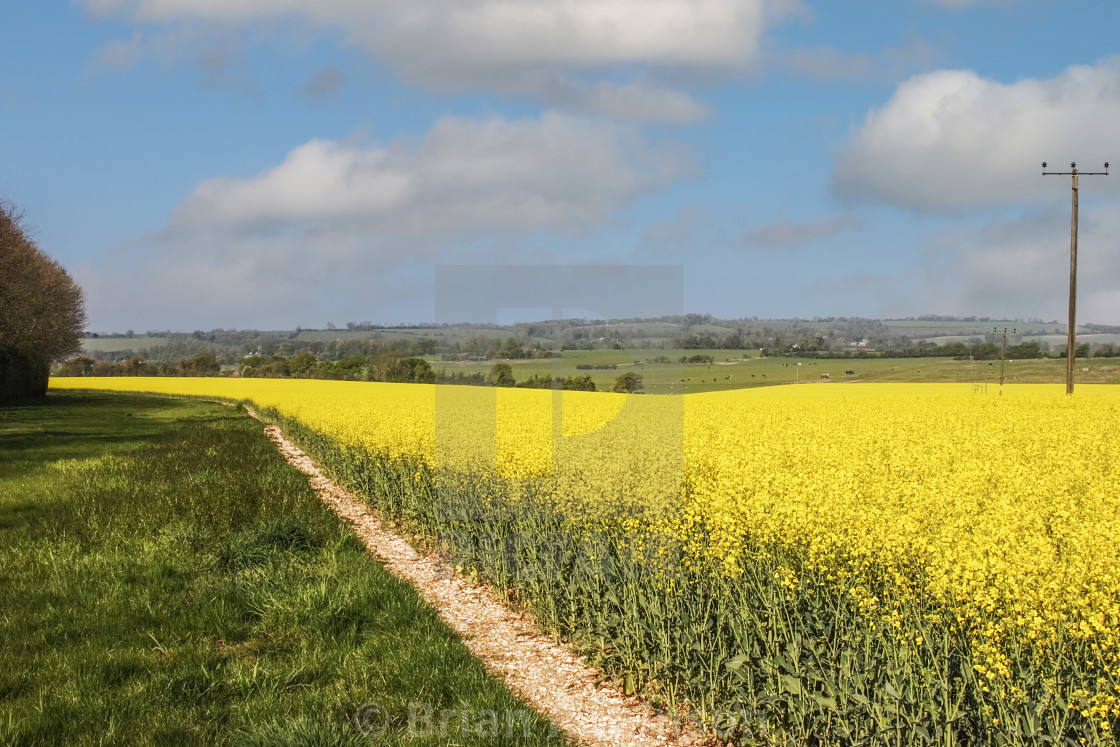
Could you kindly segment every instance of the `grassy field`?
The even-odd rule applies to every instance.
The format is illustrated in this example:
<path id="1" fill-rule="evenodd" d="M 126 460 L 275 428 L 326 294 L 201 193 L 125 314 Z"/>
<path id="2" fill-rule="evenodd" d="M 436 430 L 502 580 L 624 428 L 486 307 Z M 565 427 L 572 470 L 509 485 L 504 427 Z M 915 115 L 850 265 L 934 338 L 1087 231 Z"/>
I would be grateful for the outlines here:
<path id="1" fill-rule="evenodd" d="M 630 370 L 642 374 L 646 392 L 655 394 L 709 392 L 791 383 L 832 384 L 854 381 L 892 383 L 975 383 L 999 386 L 1000 361 L 959 361 L 947 358 L 821 360 L 786 358 L 758 358 L 758 351 L 712 350 L 623 350 L 619 351 L 565 351 L 563 359 L 509 361 L 518 381 L 541 375 L 563 377 L 589 375 L 600 390 L 610 391 L 617 377 Z M 1064 383 L 1066 366 L 1062 359 L 1008 360 L 1005 369 L 1005 380 L 1008 385 L 1020 383 Z M 1091 359 L 1077 360 L 1077 383 L 1120 384 L 1120 359 Z M 449 363 L 433 361 L 433 368 L 451 371 L 490 371 L 494 362 L 467 362 Z M 680 364 L 675 362 L 683 355 L 691 356 L 698 354 L 712 355 L 714 364 Z M 579 365 L 616 365 L 614 369 L 580 370 Z M 647 362 L 664 355 L 671 363 Z"/>
<path id="2" fill-rule="evenodd" d="M 1049 334 L 1039 334 L 1028 336 L 1019 336 L 1015 338 L 1015 342 L 1036 342 L 1050 346 L 1051 350 L 1057 351 L 1066 350 L 1067 338 L 1065 334 L 1061 332 Z M 1120 343 L 1120 335 L 1108 333 L 1078 333 L 1077 339 L 1078 344 L 1087 343 L 1094 347 L 1102 345 Z M 921 338 L 924 342 L 930 342 L 940 345 L 956 342 L 969 342 L 984 338 L 985 334 L 975 335 L 949 335 Z M 1009 334 L 1009 346 L 1012 339 Z"/>
<path id="3" fill-rule="evenodd" d="M 982 336 L 993 333 L 997 329 L 1001 331 L 1004 327 L 1017 329 L 1020 334 L 1036 334 L 1053 333 L 1055 329 L 1065 330 L 1065 324 L 1039 322 L 991 321 L 984 322 L 911 320 L 882 320 L 884 325 L 895 332 L 909 336 L 913 339 L 951 335 L 971 335 Z"/>
<path id="4" fill-rule="evenodd" d="M 347 329 L 325 330 L 302 330 L 293 338 L 300 341 L 323 342 L 335 340 L 359 340 L 377 337 L 388 339 L 409 339 L 428 338 L 458 341 L 472 335 L 480 335 L 502 339 L 509 336 L 510 332 L 505 330 L 481 328 L 476 329 L 468 328 L 381 328 L 369 330 L 351 330 Z"/>
<path id="5" fill-rule="evenodd" d="M 0 408 L 0 688 L 0 743 L 7 745 L 179 745 L 563 744 L 552 728 L 496 682 L 409 586 L 387 573 L 309 489 L 306 477 L 286 464 L 255 422 L 238 409 L 202 402 L 141 396 L 54 392 L 43 405 Z M 409 716 L 423 707 L 437 713 L 437 729 Z M 488 714 L 506 715 L 496 732 Z M 440 733 L 439 713 L 454 713 Z"/>
<path id="6" fill-rule="evenodd" d="M 137 335 L 133 337 L 99 337 L 95 338 L 89 337 L 83 339 L 82 347 L 85 352 L 92 353 L 107 353 L 130 350 L 134 351 L 138 350 L 155 348 L 165 346 L 169 339 L 165 337 L 155 337 L 144 335 Z"/>
<path id="7" fill-rule="evenodd" d="M 390 340 L 412 340 L 429 338 L 444 342 L 458 343 L 469 337 L 476 336 L 490 337 L 499 340 L 504 340 L 514 334 L 511 330 L 486 327 L 433 327 L 399 328 L 394 327 L 365 330 L 356 329 L 316 330 L 302 330 L 293 339 L 300 341 L 317 342 L 356 340 L 379 338 Z M 553 342 L 547 337 L 532 337 L 527 341 L 546 343 Z"/>

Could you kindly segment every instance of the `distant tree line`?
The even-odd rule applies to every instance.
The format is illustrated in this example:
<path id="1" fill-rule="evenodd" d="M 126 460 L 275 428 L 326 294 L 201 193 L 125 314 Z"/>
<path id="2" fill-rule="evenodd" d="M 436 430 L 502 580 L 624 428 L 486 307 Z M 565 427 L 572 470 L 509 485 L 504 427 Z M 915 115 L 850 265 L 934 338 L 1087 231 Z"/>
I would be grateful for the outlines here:
<path id="1" fill-rule="evenodd" d="M 367 359 L 351 358 L 336 362 L 314 360 L 309 354 L 302 354 L 289 360 L 276 357 L 262 362 L 247 359 L 241 370 L 241 376 L 252 377 L 263 376 L 277 378 L 308 378 L 401 383 L 427 383 L 461 385 L 566 389 L 586 391 L 596 391 L 595 383 L 587 376 L 555 378 L 536 375 L 520 382 L 515 379 L 512 366 L 507 363 L 496 363 L 488 373 L 433 370 L 430 363 L 423 358 L 397 355 L 392 353 L 378 353 Z"/>
<path id="2" fill-rule="evenodd" d="M 287 333 L 215 330 L 210 332 L 179 333 L 149 332 L 145 336 L 162 338 L 159 345 L 136 345 L 129 336 L 96 338 L 102 341 L 109 339 L 120 340 L 121 348 L 111 350 L 90 350 L 85 353 L 96 359 L 117 362 L 136 356 L 157 363 L 175 364 L 178 360 L 203 352 L 211 352 L 223 366 L 238 366 L 248 357 L 257 356 L 267 360 L 277 356 L 286 360 L 302 353 L 309 353 L 317 360 L 337 362 L 352 357 L 366 358 L 379 352 L 389 352 L 409 356 L 433 355 L 437 352 L 437 341 L 431 338 L 399 339 L 375 338 L 321 341 L 315 340 L 293 340 L 297 332 Z M 101 342 L 98 347 L 105 348 L 105 343 Z"/>
<path id="3" fill-rule="evenodd" d="M 944 322 L 956 322 L 973 323 L 980 322 L 984 323 L 1001 322 L 1025 322 L 1039 324 L 1057 324 L 1057 320 L 1045 322 L 1039 318 L 1032 318 L 1027 320 L 1019 319 L 1004 319 L 973 315 L 965 316 L 928 314 L 916 316 L 898 318 L 897 321 L 921 321 Z"/>
<path id="4" fill-rule="evenodd" d="M 877 348 L 897 346 L 900 339 L 879 322 L 872 320 L 855 320 L 842 322 L 824 331 L 813 327 L 792 324 L 780 327 L 770 325 L 744 326 L 735 331 L 717 335 L 710 332 L 695 333 L 675 340 L 674 346 L 682 349 L 713 350 L 761 350 L 764 356 L 775 357 L 833 350 L 835 346 L 842 346 L 852 341 L 868 340 L 866 344 Z"/>
<path id="5" fill-rule="evenodd" d="M 510 336 L 500 340 L 494 337 L 485 335 L 472 335 L 459 342 L 455 350 L 442 353 L 442 359 L 446 361 L 477 359 L 495 359 L 518 360 L 560 357 L 560 353 L 547 349 L 538 342 L 529 343 L 525 340 Z"/>
<path id="6" fill-rule="evenodd" d="M 581 391 L 597 392 L 596 385 L 588 375 L 567 377 L 550 377 L 543 375 L 535 375 L 515 384 L 516 387 Z"/>
<path id="7" fill-rule="evenodd" d="M 86 318 L 81 290 L 62 266 L 50 258 L 36 246 L 21 224 L 21 215 L 11 204 L 0 202 L 0 402 L 42 396 L 46 393 L 52 363 L 63 356 L 80 350 Z"/>
<path id="8" fill-rule="evenodd" d="M 1120 346 L 1119 346 L 1110 343 L 1102 345 L 1092 352 L 1092 357 L 1099 358 L 1107 358 L 1120 357 Z"/>
<path id="9" fill-rule="evenodd" d="M 445 360 L 492 359 L 522 359 L 559 357 L 560 353 L 549 349 L 540 343 L 512 336 L 502 337 L 477 333 L 458 340 L 425 336 L 413 337 L 382 337 L 377 335 L 383 328 L 371 327 L 370 337 L 357 337 L 350 331 L 338 339 L 297 339 L 305 330 L 286 332 L 219 330 L 179 333 L 148 331 L 144 338 L 159 338 L 158 345 L 136 338 L 134 334 L 93 336 L 99 340 L 98 349 L 86 352 L 95 359 L 119 362 L 137 355 L 155 363 L 172 363 L 202 351 L 214 353 L 224 366 L 238 366 L 246 357 L 257 356 L 268 359 L 278 356 L 287 360 L 303 353 L 313 354 L 317 360 L 336 362 L 355 357 L 366 358 L 383 353 L 414 357 L 439 355 Z M 108 349 L 109 340 L 119 341 L 120 348 Z"/>
<path id="10" fill-rule="evenodd" d="M 221 372 L 221 365 L 212 353 L 200 353 L 191 357 L 181 359 L 177 365 L 151 363 L 140 356 L 134 356 L 120 363 L 113 363 L 97 360 L 86 355 L 73 356 L 57 366 L 53 371 L 54 375 L 71 377 L 92 376 L 112 377 L 117 376 L 218 376 Z"/>
<path id="11" fill-rule="evenodd" d="M 379 353 L 367 358 L 351 357 L 338 361 L 319 360 L 312 353 L 302 353 L 289 358 L 276 355 L 270 357 L 250 356 L 244 359 L 238 369 L 227 374 L 247 378 L 282 378 L 441 384 L 559 389 L 585 391 L 596 391 L 596 385 L 589 376 L 557 377 L 534 375 L 520 382 L 515 379 L 512 366 L 507 363 L 496 363 L 488 373 L 433 370 L 430 363 L 422 358 L 391 353 Z M 55 368 L 55 374 L 61 376 L 216 376 L 221 374 L 221 365 L 213 353 L 201 353 L 181 360 L 178 365 L 152 363 L 137 355 L 119 363 L 100 362 L 86 355 L 74 356 Z"/>
<path id="12" fill-rule="evenodd" d="M 959 360 L 1000 360 L 1002 346 L 998 343 L 985 341 L 970 343 L 955 341 L 940 345 L 930 342 L 917 344 L 902 348 L 882 350 L 870 350 L 865 348 L 834 350 L 766 349 L 764 355 L 771 357 L 795 357 L 819 359 L 912 358 L 947 357 Z M 1042 358 L 1048 355 L 1037 340 L 1007 345 L 1006 358 L 1013 360 Z M 1089 348 L 1088 342 L 1077 349 L 1077 357 L 1087 357 Z"/>
<path id="13" fill-rule="evenodd" d="M 940 346 L 930 342 L 899 350 L 884 351 L 884 357 L 952 357 L 958 360 L 999 360 L 1003 354 L 1001 343 L 989 341 L 968 343 L 961 341 L 953 341 Z M 1013 360 L 1035 359 L 1047 356 L 1038 341 L 1028 341 L 1008 345 L 1006 349 L 1006 358 Z"/>

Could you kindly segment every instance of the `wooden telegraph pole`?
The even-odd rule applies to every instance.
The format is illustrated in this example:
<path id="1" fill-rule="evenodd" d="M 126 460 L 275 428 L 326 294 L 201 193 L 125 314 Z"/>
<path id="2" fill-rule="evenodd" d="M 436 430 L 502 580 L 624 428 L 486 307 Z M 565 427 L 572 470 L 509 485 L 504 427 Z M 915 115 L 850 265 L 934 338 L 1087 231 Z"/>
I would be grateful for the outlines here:
<path id="1" fill-rule="evenodd" d="M 1067 395 L 1073 394 L 1074 386 L 1075 350 L 1076 284 L 1077 260 L 1078 206 L 1078 194 L 1079 190 L 1078 181 L 1079 176 L 1108 175 L 1109 162 L 1104 163 L 1105 172 L 1079 172 L 1076 166 L 1076 162 L 1072 162 L 1070 172 L 1052 172 L 1042 171 L 1043 175 L 1065 175 L 1072 176 L 1072 208 L 1070 282 L 1069 301 L 1069 320 L 1067 334 L 1067 362 L 1066 391 Z M 1048 166 L 1045 160 L 1042 164 L 1043 170 Z"/>
<path id="2" fill-rule="evenodd" d="M 1000 375 L 1000 388 L 999 393 L 1001 396 L 1005 379 L 1005 370 L 1007 343 L 1007 328 L 1004 327 L 1002 335 L 1001 360 Z M 1013 329 L 1012 332 L 1016 333 L 1018 329 Z M 994 328 L 994 331 L 998 332 L 998 328 Z"/>

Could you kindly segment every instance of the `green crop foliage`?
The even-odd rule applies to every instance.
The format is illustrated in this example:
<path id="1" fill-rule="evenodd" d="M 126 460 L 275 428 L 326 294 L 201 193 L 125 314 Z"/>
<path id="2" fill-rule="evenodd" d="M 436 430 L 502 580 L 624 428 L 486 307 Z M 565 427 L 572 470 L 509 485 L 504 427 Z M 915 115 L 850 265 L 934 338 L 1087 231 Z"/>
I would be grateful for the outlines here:
<path id="1" fill-rule="evenodd" d="M 1015 660 L 1020 691 L 1015 698 L 1004 697 L 976 667 L 970 631 L 952 623 L 933 599 L 896 609 L 897 627 L 875 624 L 852 596 L 838 588 L 831 573 L 774 543 L 759 543 L 741 548 L 742 572 L 731 578 L 718 567 L 685 569 L 685 548 L 668 536 L 622 528 L 629 516 L 623 506 L 615 516 L 591 522 L 579 514 L 568 515 L 549 493 L 535 495 L 525 486 L 434 470 L 421 460 L 358 449 L 271 410 L 265 413 L 314 456 L 338 481 L 362 495 L 407 532 L 432 544 L 466 573 L 487 580 L 584 654 L 589 662 L 629 692 L 639 692 L 673 716 L 700 721 L 714 736 L 757 745 L 1025 745 L 1114 744 L 1115 724 L 1085 717 L 1088 701 L 1070 699 L 1071 684 L 1094 679 L 1088 647 L 1059 629 L 1054 635 L 1067 641 L 1061 671 L 1046 671 L 1025 645 Z M 897 569 L 886 567 L 866 580 L 864 598 L 893 599 Z M 904 641 L 898 630 L 916 632 Z"/>

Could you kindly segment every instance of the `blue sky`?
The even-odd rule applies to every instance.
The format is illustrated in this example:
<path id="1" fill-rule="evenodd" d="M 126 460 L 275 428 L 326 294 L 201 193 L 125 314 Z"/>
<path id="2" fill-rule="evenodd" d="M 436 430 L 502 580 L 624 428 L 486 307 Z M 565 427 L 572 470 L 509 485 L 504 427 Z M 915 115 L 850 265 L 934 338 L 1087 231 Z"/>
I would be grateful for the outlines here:
<path id="1" fill-rule="evenodd" d="M 67 3 L 7 3 L 0 11 L 7 38 L 0 50 L 0 197 L 23 208 L 40 247 L 66 265 L 85 289 L 92 330 L 322 327 L 329 321 L 424 322 L 436 319 L 436 276 L 460 265 L 677 265 L 683 286 L 664 307 L 731 317 L 908 316 L 932 313 L 1063 320 L 1068 286 L 1069 181 L 1040 175 L 1040 161 L 1092 169 L 1120 155 L 1120 8 L 1113 2 L 902 0 L 892 2 L 774 0 L 77 0 Z M 1120 174 L 1082 179 L 1079 320 L 1120 324 Z M 635 281 L 613 280 L 616 292 L 647 312 L 650 292 Z M 490 291 L 501 306 L 501 272 Z"/>

